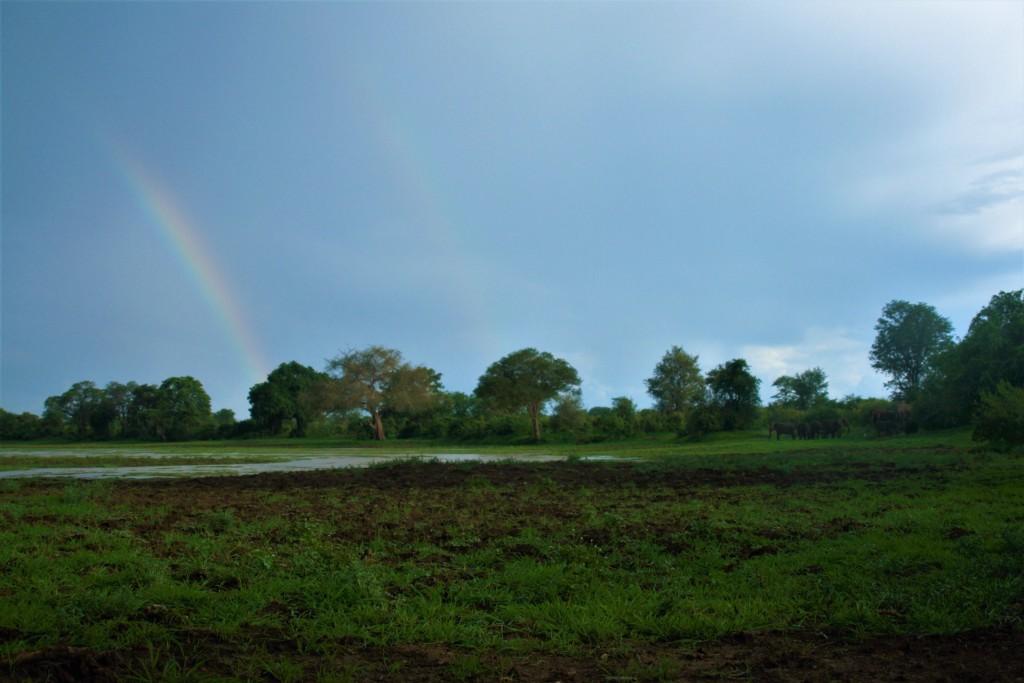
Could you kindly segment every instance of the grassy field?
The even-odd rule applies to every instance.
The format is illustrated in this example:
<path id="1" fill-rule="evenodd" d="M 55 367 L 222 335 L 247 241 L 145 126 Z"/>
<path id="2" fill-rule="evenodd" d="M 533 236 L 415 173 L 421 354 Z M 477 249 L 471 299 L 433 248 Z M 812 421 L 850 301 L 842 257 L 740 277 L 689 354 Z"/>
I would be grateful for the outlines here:
<path id="1" fill-rule="evenodd" d="M 962 432 L 883 440 L 772 442 L 759 433 L 686 446 L 662 440 L 513 450 L 571 454 L 604 453 L 643 456 L 640 461 L 491 464 L 396 463 L 356 470 L 160 481 L 72 482 L 29 480 L 0 482 L 0 678 L 35 680 L 720 680 L 1016 680 L 1024 675 L 1024 457 L 979 451 Z M 220 448 L 205 443 L 176 451 L 183 458 Z M 388 452 L 408 452 L 408 446 L 389 444 Z M 252 454 L 283 446 L 263 443 Z"/>
<path id="2" fill-rule="evenodd" d="M 0 470 L 57 467 L 121 467 L 158 464 L 206 464 L 240 462 L 274 462 L 303 456 L 344 455 L 366 455 L 419 456 L 444 453 L 469 453 L 489 455 L 526 455 L 537 454 L 571 456 L 608 455 L 659 460 L 664 458 L 780 454 L 828 451 L 861 452 L 907 448 L 973 448 L 969 432 L 961 429 L 919 435 L 881 439 L 855 432 L 840 439 L 795 441 L 787 437 L 781 440 L 767 437 L 764 430 L 713 434 L 703 441 L 691 442 L 666 433 L 622 441 L 611 441 L 582 444 L 555 441 L 536 444 L 495 445 L 406 440 L 392 440 L 383 442 L 316 439 L 265 438 L 240 440 L 199 441 L 179 443 L 147 442 L 83 442 L 49 441 L 11 442 L 0 444 Z"/>

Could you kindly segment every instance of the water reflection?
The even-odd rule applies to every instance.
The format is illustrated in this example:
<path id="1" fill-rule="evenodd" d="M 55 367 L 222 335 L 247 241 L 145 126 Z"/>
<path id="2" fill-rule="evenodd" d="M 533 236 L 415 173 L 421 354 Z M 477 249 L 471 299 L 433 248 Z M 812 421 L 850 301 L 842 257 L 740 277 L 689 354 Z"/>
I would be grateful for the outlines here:
<path id="1" fill-rule="evenodd" d="M 267 472 L 290 472 L 370 466 L 374 464 L 404 460 L 434 460 L 451 463 L 468 462 L 549 462 L 566 460 L 566 456 L 554 455 L 491 455 L 467 453 L 439 453 L 410 456 L 396 455 L 333 455 L 306 457 L 274 462 L 244 463 L 219 463 L 171 465 L 155 465 L 96 467 L 55 467 L 0 471 L 0 479 L 44 477 L 87 479 L 138 479 L 180 477 L 249 475 Z M 70 455 L 72 451 L 27 452 L 19 454 L 45 457 L 44 453 L 52 455 Z M 607 460 L 624 459 L 606 455 L 592 455 L 579 458 L 583 460 Z M 102 455 L 118 455 L 128 457 L 138 457 L 140 452 L 111 451 Z M 179 454 L 168 454 L 153 454 L 156 458 Z M 91 449 L 84 455 L 101 455 Z M 4 454 L 15 454 L 9 450 Z M 74 456 L 83 454 L 79 450 Z"/>

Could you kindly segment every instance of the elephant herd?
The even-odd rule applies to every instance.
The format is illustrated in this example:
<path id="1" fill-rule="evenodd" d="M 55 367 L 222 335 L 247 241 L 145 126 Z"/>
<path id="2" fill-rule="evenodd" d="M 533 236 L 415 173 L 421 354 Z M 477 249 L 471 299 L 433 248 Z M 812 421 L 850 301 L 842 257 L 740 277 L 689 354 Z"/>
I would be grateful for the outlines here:
<path id="1" fill-rule="evenodd" d="M 769 427 L 769 439 L 774 432 L 779 441 L 784 433 L 795 439 L 838 438 L 849 431 L 849 424 L 844 418 L 833 420 L 826 420 L 795 423 L 785 422 L 772 422 Z"/>
<path id="2" fill-rule="evenodd" d="M 880 436 L 888 436 L 900 433 L 910 433 L 914 427 L 911 406 L 905 403 L 899 403 L 894 408 L 872 410 L 871 419 L 872 424 Z"/>

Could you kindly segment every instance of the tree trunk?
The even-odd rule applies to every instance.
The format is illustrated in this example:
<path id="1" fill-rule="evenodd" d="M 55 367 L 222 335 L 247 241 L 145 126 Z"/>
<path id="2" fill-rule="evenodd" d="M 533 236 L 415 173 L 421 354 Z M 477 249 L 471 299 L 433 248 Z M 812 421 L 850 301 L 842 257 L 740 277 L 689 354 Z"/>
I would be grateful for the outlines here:
<path id="1" fill-rule="evenodd" d="M 385 440 L 385 435 L 380 411 L 373 411 L 374 427 L 374 439 L 381 441 Z"/>
<path id="2" fill-rule="evenodd" d="M 533 403 L 528 404 L 528 411 L 531 418 L 533 435 L 534 441 L 539 441 L 541 437 L 539 421 L 539 411 L 540 407 L 539 404 Z"/>

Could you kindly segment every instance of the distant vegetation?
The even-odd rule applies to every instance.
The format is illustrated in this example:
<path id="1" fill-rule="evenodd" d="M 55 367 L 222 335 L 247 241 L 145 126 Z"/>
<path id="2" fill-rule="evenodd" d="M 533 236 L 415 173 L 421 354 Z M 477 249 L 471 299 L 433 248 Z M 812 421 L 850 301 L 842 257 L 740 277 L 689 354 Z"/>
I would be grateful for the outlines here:
<path id="1" fill-rule="evenodd" d="M 747 429 L 777 423 L 809 426 L 840 421 L 881 435 L 975 424 L 977 437 L 1009 449 L 1024 441 L 1024 290 L 999 293 L 975 316 L 964 339 L 954 340 L 950 323 L 928 304 L 894 300 L 883 308 L 870 354 L 872 366 L 889 377 L 890 398 L 829 397 L 826 371 L 818 367 L 775 379 L 772 403 L 761 406 L 758 381 L 743 358 L 736 358 L 703 373 L 698 358 L 677 345 L 668 350 L 645 382 L 655 408 L 639 410 L 630 396 L 615 397 L 611 405 L 585 409 L 580 398 L 580 377 L 568 362 L 536 349 L 521 349 L 498 360 L 484 371 L 473 394 L 444 390 L 439 371 L 405 362 L 400 351 L 377 346 L 345 352 L 329 360 L 322 372 L 294 361 L 281 364 L 249 392 L 250 418 L 238 421 L 231 410 L 212 412 L 210 399 L 199 380 L 189 376 L 169 378 L 159 385 L 113 382 L 102 388 L 86 380 L 45 401 L 43 414 L 0 412 L 0 439 L 137 440 L 170 441 L 281 436 L 356 439 L 408 438 L 501 443 L 535 442 L 541 439 L 582 443 L 668 432 L 696 440 L 711 432 Z M 799 435 L 815 434 L 811 426 Z"/>

